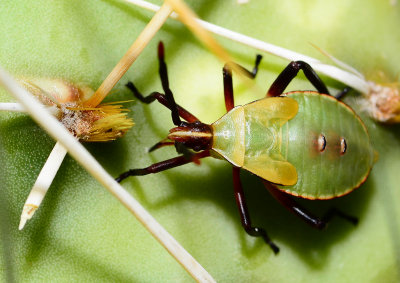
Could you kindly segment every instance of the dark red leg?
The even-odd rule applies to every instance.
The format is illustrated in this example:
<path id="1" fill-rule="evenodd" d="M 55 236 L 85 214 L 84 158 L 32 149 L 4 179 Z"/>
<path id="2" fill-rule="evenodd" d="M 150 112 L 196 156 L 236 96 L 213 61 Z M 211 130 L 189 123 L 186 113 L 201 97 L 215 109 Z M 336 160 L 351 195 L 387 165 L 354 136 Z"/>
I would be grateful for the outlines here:
<path id="1" fill-rule="evenodd" d="M 240 168 L 236 167 L 233 167 L 233 179 L 234 191 L 237 207 L 238 207 L 242 225 L 247 233 L 252 236 L 257 237 L 262 237 L 275 253 L 279 253 L 279 248 L 272 242 L 264 229 L 258 227 L 254 227 L 251 225 L 251 221 L 246 202 L 245 196 L 243 191 L 241 182 L 240 177 Z M 234 108 L 233 82 L 232 81 L 232 71 L 230 65 L 236 63 L 229 63 L 224 65 L 223 72 L 224 92 L 225 104 L 227 112 Z M 243 70 L 245 74 L 251 78 L 255 78 L 258 70 L 258 66 L 263 56 L 257 54 L 254 68 L 253 68 L 252 72 L 237 64 L 236 65 Z"/>
<path id="2" fill-rule="evenodd" d="M 251 72 L 246 69 L 243 67 L 235 63 L 228 63 L 224 65 L 223 70 L 224 93 L 225 100 L 225 104 L 227 112 L 234 108 L 233 84 L 232 81 L 232 71 L 230 65 L 234 64 L 241 69 L 242 69 L 245 74 L 249 77 L 254 79 L 256 76 L 258 71 L 258 67 L 262 58 L 262 56 L 257 54 L 254 67 L 252 71 Z"/>
<path id="3" fill-rule="evenodd" d="M 246 202 L 245 196 L 243 191 L 241 182 L 240 177 L 240 168 L 236 167 L 233 167 L 233 179 L 234 191 L 237 207 L 238 207 L 242 225 L 247 233 L 252 236 L 257 237 L 262 237 L 267 244 L 271 247 L 275 254 L 279 252 L 279 248 L 272 242 L 264 229 L 257 227 L 252 227 L 251 221 Z"/>
<path id="4" fill-rule="evenodd" d="M 179 126 L 183 123 L 182 122 L 179 115 L 179 111 L 176 103 L 174 99 L 173 94 L 169 87 L 169 83 L 166 62 L 165 64 L 164 57 L 164 46 L 162 42 L 160 40 L 158 47 L 159 70 L 159 73 L 162 85 L 165 95 L 170 107 L 172 118 L 174 125 Z"/>
<path id="5" fill-rule="evenodd" d="M 164 46 L 161 41 L 158 46 L 159 72 L 160 77 L 162 85 L 165 95 L 160 94 L 162 93 L 154 92 L 146 97 L 144 97 L 130 81 L 127 86 L 134 94 L 140 101 L 148 104 L 152 102 L 156 99 L 162 104 L 171 110 L 172 119 L 175 126 L 179 126 L 183 123 L 180 118 L 181 117 L 189 122 L 194 122 L 199 120 L 195 116 L 191 114 L 186 110 L 176 104 L 173 94 L 169 87 L 169 84 L 167 68 L 164 58 Z"/>
<path id="6" fill-rule="evenodd" d="M 291 212 L 313 227 L 319 229 L 323 229 L 329 223 L 333 216 L 337 216 L 345 219 L 350 222 L 354 224 L 354 225 L 358 223 L 358 219 L 352 216 L 346 214 L 334 208 L 330 209 L 321 219 L 317 217 L 312 214 L 307 210 L 298 204 L 291 196 L 284 192 L 280 190 L 274 185 L 267 181 L 263 180 L 265 186 L 275 199 L 276 199 Z"/>
<path id="7" fill-rule="evenodd" d="M 145 168 L 135 169 L 131 169 L 128 171 L 123 173 L 117 178 L 116 179 L 117 182 L 120 182 L 130 176 L 141 176 L 160 172 L 186 164 L 191 162 L 194 160 L 188 159 L 184 156 L 179 156 L 177 157 L 160 162 L 154 164 L 150 166 Z M 210 156 L 210 152 L 207 150 L 199 153 L 194 154 L 196 160 Z"/>
<path id="8" fill-rule="evenodd" d="M 170 109 L 171 109 L 170 105 L 165 95 L 162 94 L 158 92 L 154 92 L 145 97 L 140 93 L 132 82 L 128 82 L 126 86 L 129 88 L 137 99 L 144 103 L 149 104 L 156 100 L 166 107 Z M 188 122 L 194 122 L 199 120 L 199 119 L 186 110 L 180 106 L 176 105 L 177 107 L 179 116 L 181 117 Z"/>
<path id="9" fill-rule="evenodd" d="M 223 69 L 223 74 L 224 92 L 225 104 L 227 112 L 234 108 L 234 101 L 233 90 L 232 73 L 231 69 L 226 66 L 228 65 L 225 65 Z"/>
<path id="10" fill-rule="evenodd" d="M 169 103 L 166 99 L 165 95 L 157 92 L 154 92 L 149 95 L 144 97 L 137 89 L 132 82 L 128 82 L 127 86 L 140 101 L 147 104 L 151 103 L 156 100 L 165 106 L 170 109 Z M 179 116 L 189 122 L 194 122 L 199 120 L 196 117 L 178 105 L 176 105 L 178 110 Z M 162 147 L 176 145 L 175 142 L 170 141 L 166 140 L 162 140 L 154 145 L 148 151 L 151 152 Z M 181 151 L 177 148 L 178 153 L 187 153 Z M 193 162 L 198 163 L 197 160 L 193 160 Z M 184 155 L 188 158 L 188 154 Z"/>

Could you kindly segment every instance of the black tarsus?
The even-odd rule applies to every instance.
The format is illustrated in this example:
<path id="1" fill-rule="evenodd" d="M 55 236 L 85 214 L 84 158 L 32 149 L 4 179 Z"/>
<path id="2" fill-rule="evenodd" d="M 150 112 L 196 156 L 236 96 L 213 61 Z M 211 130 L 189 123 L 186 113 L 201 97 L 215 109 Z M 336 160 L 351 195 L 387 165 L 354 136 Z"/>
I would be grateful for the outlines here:
<path id="1" fill-rule="evenodd" d="M 336 208 L 332 208 L 326 212 L 322 218 L 322 221 L 326 223 L 329 223 L 334 216 L 336 216 L 342 218 L 346 220 L 354 225 L 357 225 L 359 221 L 358 218 L 351 215 L 349 215 L 341 211 Z"/>
<path id="2" fill-rule="evenodd" d="M 345 87 L 343 90 L 336 95 L 335 94 L 335 98 L 338 100 L 341 100 L 346 94 L 352 90 L 350 87 Z"/>

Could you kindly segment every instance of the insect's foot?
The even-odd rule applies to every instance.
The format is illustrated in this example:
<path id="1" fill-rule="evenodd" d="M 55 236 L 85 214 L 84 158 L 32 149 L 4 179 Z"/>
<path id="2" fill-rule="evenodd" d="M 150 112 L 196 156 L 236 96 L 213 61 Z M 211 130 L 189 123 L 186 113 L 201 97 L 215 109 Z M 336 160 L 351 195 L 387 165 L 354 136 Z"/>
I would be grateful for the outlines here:
<path id="1" fill-rule="evenodd" d="M 353 219 L 348 219 L 352 224 L 356 226 L 358 224 L 359 220 L 359 219 L 355 217 L 350 217 Z"/>
<path id="2" fill-rule="evenodd" d="M 280 250 L 278 246 L 272 241 L 271 240 L 266 233 L 264 229 L 256 228 L 255 227 L 255 231 L 258 231 L 258 235 L 262 237 L 264 240 L 270 247 L 273 250 L 274 254 L 278 254 Z"/>
<path id="3" fill-rule="evenodd" d="M 333 208 L 332 211 L 333 211 L 332 214 L 336 214 L 337 216 L 342 218 L 348 221 L 354 225 L 357 225 L 359 220 L 358 219 L 358 218 L 351 215 L 345 213 L 335 208 Z"/>
<path id="4" fill-rule="evenodd" d="M 341 100 L 346 94 L 352 90 L 350 87 L 345 87 L 344 89 L 335 96 L 337 100 Z"/>
<path id="5" fill-rule="evenodd" d="M 148 149 L 148 153 L 150 153 L 154 151 L 159 148 L 159 144 L 158 143 L 154 145 Z"/>
<path id="6" fill-rule="evenodd" d="M 262 55 L 258 54 L 256 56 L 255 66 L 258 67 L 263 57 Z"/>
<path id="7" fill-rule="evenodd" d="M 271 240 L 264 229 L 256 227 L 247 227 L 249 226 L 245 227 L 246 232 L 251 236 L 256 237 L 262 237 L 265 242 L 266 243 L 268 244 L 275 254 L 277 254 L 279 251 L 280 250 L 278 246 L 273 242 Z"/>
<path id="8" fill-rule="evenodd" d="M 315 228 L 319 230 L 321 230 L 325 229 L 327 225 L 327 221 L 323 220 L 318 220 L 315 224 Z"/>
<path id="9" fill-rule="evenodd" d="M 267 243 L 276 255 L 277 254 L 278 254 L 280 250 L 278 246 L 274 243 L 271 241 Z"/>
<path id="10" fill-rule="evenodd" d="M 348 221 L 355 226 L 358 224 L 359 220 L 359 219 L 353 216 L 342 213 L 341 215 L 340 213 L 340 217 L 341 217 L 346 220 Z"/>
<path id="11" fill-rule="evenodd" d="M 127 171 L 121 174 L 119 177 L 115 178 L 115 182 L 116 181 L 119 183 L 128 177 L 132 175 L 131 171 L 133 170 L 128 170 L 130 171 Z"/>
<path id="12" fill-rule="evenodd" d="M 125 86 L 129 88 L 130 89 L 137 90 L 137 89 L 134 84 L 130 81 L 128 81 L 128 82 Z"/>
<path id="13" fill-rule="evenodd" d="M 123 180 L 123 177 L 122 179 L 120 175 L 119 177 L 115 178 L 115 181 L 119 183 Z"/>
<path id="14" fill-rule="evenodd" d="M 329 222 L 333 216 L 336 216 L 346 220 L 347 221 L 354 225 L 357 225 L 359 220 L 358 219 L 358 218 L 351 215 L 349 215 L 335 208 L 331 208 L 325 215 L 323 218 L 324 223 L 325 222 Z"/>
<path id="15" fill-rule="evenodd" d="M 135 86 L 130 80 L 125 86 L 131 90 L 135 97 L 139 99 L 140 100 L 144 99 L 143 98 L 142 96 L 138 90 Z"/>

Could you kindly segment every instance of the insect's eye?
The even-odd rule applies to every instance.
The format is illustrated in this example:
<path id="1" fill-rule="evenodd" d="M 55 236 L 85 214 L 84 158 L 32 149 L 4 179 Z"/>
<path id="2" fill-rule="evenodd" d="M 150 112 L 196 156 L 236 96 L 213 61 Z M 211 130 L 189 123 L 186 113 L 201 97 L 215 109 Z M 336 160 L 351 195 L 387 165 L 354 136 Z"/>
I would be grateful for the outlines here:
<path id="1" fill-rule="evenodd" d="M 326 146 L 326 139 L 324 135 L 320 134 L 318 138 L 318 149 L 321 153 L 322 152 L 325 150 Z"/>
<path id="2" fill-rule="evenodd" d="M 345 154 L 347 149 L 347 145 L 346 140 L 342 137 L 340 140 L 341 150 L 341 152 L 340 150 L 341 155 Z"/>

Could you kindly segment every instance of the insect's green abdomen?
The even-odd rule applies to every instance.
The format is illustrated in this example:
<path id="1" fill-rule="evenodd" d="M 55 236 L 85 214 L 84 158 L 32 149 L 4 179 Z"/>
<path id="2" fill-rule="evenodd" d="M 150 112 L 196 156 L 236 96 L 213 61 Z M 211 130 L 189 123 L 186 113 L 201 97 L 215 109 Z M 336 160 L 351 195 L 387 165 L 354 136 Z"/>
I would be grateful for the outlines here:
<path id="1" fill-rule="evenodd" d="M 330 96 L 312 92 L 297 91 L 289 93 L 284 97 L 265 98 L 243 106 L 236 107 L 212 125 L 214 133 L 213 150 L 234 165 L 245 169 L 268 181 L 279 184 L 279 188 L 290 194 L 311 199 L 327 199 L 344 195 L 360 185 L 367 177 L 374 161 L 374 152 L 366 128 L 360 119 L 350 107 Z"/>
<path id="2" fill-rule="evenodd" d="M 298 174 L 298 179 L 296 184 L 292 186 L 280 186 L 279 188 L 291 194 L 313 199 L 326 199 L 336 197 L 348 193 L 361 184 L 367 177 L 374 161 L 374 152 L 366 128 L 358 116 L 348 106 L 329 96 L 319 94 L 315 92 L 290 92 L 287 96 L 296 100 L 299 105 L 299 110 L 297 115 L 282 126 L 282 155 L 289 162 L 295 166 Z"/>

